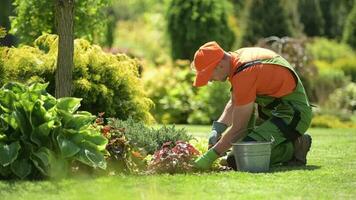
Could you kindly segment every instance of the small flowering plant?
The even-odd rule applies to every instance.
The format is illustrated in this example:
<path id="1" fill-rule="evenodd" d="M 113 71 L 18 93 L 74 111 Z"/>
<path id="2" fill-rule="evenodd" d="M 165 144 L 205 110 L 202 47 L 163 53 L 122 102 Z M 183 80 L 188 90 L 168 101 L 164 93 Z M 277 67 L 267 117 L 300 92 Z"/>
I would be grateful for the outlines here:
<path id="1" fill-rule="evenodd" d="M 171 173 L 169 174 L 189 172 L 193 171 L 193 163 L 196 158 L 200 155 L 200 152 L 190 144 L 186 142 L 182 141 L 178 141 L 175 143 L 171 142 L 167 142 L 162 145 L 161 149 L 155 152 L 151 161 L 148 167 L 149 171 L 153 173 Z"/>

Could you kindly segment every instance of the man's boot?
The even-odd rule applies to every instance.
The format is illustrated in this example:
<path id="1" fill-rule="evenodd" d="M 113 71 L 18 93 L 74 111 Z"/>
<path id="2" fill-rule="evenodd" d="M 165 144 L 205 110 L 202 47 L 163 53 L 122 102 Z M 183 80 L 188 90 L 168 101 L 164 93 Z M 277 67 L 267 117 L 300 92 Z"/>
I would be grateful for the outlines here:
<path id="1" fill-rule="evenodd" d="M 311 147 L 312 141 L 311 135 L 305 134 L 302 136 L 301 136 L 294 141 L 294 155 L 292 159 L 286 163 L 289 166 L 305 166 L 307 162 L 307 155 Z"/>

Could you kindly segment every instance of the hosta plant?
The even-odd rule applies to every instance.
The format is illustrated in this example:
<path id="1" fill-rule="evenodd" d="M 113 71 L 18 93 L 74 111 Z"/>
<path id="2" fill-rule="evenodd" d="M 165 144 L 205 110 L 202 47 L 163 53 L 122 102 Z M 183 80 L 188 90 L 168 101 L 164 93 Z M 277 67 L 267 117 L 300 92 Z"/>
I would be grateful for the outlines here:
<path id="1" fill-rule="evenodd" d="M 193 165 L 194 160 L 200 155 L 199 151 L 190 144 L 186 142 L 180 141 L 175 142 L 177 143 L 169 142 L 163 144 L 162 148 L 154 153 L 152 160 L 149 164 L 148 168 L 150 172 L 155 173 L 168 173 L 172 174 L 177 173 L 182 173 L 189 172 L 194 170 Z"/>
<path id="2" fill-rule="evenodd" d="M 67 170 L 72 162 L 79 162 L 94 168 L 106 169 L 106 163 L 104 156 L 107 139 L 101 135 L 99 131 L 90 125 L 96 117 L 85 111 L 76 111 L 80 106 L 81 99 L 68 97 L 57 99 L 45 91 L 48 84 L 42 84 L 36 83 L 28 86 L 18 83 L 7 83 L 0 90 L 0 178 L 32 178 L 55 177 L 65 175 Z"/>

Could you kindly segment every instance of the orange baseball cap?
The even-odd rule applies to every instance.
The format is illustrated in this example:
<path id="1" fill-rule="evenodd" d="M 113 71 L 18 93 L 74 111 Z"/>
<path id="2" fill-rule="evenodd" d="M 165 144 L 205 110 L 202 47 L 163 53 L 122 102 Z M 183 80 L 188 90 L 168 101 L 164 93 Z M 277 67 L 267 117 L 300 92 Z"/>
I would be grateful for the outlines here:
<path id="1" fill-rule="evenodd" d="M 206 43 L 199 48 L 195 53 L 193 62 L 191 64 L 192 69 L 196 71 L 196 76 L 195 80 L 193 84 L 196 87 L 200 87 L 206 85 L 210 79 L 216 66 L 220 62 L 224 55 L 224 51 L 215 41 L 211 41 Z"/>

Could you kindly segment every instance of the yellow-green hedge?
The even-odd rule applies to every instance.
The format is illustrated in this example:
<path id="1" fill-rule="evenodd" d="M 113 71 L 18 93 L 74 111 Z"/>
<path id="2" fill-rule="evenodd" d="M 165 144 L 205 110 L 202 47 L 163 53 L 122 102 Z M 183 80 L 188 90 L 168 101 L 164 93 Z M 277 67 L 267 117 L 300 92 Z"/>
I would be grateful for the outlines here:
<path id="1" fill-rule="evenodd" d="M 149 112 L 153 103 L 146 95 L 138 71 L 138 61 L 123 54 L 114 55 L 103 51 L 99 46 L 92 45 L 87 41 L 83 39 L 75 39 L 73 81 L 73 96 L 83 98 L 81 109 L 90 111 L 94 114 L 101 112 L 106 112 L 105 116 L 116 117 L 120 119 L 126 119 L 129 117 L 147 122 L 154 120 Z M 16 48 L 4 48 L 0 49 L 0 73 L 1 71 L 0 80 L 1 85 L 9 81 L 14 80 L 22 82 L 30 82 L 37 81 L 50 83 L 48 90 L 51 94 L 54 94 L 54 76 L 56 64 L 57 44 L 57 36 L 47 34 L 40 37 L 35 41 L 33 46 L 23 46 Z"/>

